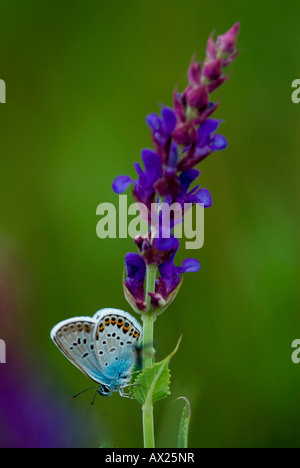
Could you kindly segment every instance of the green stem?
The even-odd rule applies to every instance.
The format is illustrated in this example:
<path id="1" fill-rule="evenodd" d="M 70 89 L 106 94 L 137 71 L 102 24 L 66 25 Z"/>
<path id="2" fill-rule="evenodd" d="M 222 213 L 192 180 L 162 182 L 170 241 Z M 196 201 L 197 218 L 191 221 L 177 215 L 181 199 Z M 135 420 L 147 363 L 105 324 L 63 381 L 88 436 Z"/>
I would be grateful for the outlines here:
<path id="1" fill-rule="evenodd" d="M 150 314 L 146 314 L 142 316 L 143 326 L 143 369 L 153 366 L 153 340 L 154 328 L 154 324 L 156 317 L 152 315 L 152 311 Z"/>
<path id="2" fill-rule="evenodd" d="M 143 324 L 143 367 L 144 369 L 153 365 L 153 333 L 154 323 L 156 318 L 151 309 L 151 297 L 147 294 L 150 293 L 155 292 L 155 286 L 157 267 L 153 265 L 147 265 L 146 282 L 146 298 L 147 302 L 150 307 L 150 312 L 142 316 Z M 155 448 L 154 430 L 153 409 L 152 401 L 147 399 L 142 409 L 143 411 L 143 423 L 144 445 L 145 448 Z"/>
<path id="3" fill-rule="evenodd" d="M 146 276 L 146 300 L 149 306 L 151 302 L 151 297 L 147 294 L 150 293 L 154 293 L 155 291 L 155 285 L 157 270 L 157 266 L 155 265 L 147 265 Z"/>
<path id="4" fill-rule="evenodd" d="M 148 398 L 142 408 L 143 414 L 143 430 L 144 444 L 144 448 L 155 448 L 154 428 L 153 411 L 153 407 L 152 402 L 148 402 Z"/>

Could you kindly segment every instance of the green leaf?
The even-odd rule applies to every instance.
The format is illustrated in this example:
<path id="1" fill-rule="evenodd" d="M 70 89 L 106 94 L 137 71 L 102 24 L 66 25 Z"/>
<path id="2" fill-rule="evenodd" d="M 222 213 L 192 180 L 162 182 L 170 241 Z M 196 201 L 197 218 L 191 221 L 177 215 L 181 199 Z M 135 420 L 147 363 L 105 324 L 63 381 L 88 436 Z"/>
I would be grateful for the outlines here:
<path id="1" fill-rule="evenodd" d="M 184 397 L 180 397 L 175 400 L 176 401 L 180 399 L 181 399 L 185 401 L 185 403 L 181 417 L 178 436 L 178 448 L 187 448 L 188 446 L 188 436 L 189 426 L 191 414 L 190 404 L 188 399 Z"/>
<path id="2" fill-rule="evenodd" d="M 152 366 L 145 369 L 141 372 L 135 380 L 132 389 L 132 395 L 141 405 L 145 405 L 146 403 L 153 403 L 167 397 L 170 393 L 170 374 L 168 366 L 170 360 L 177 351 L 179 347 L 182 337 L 180 337 L 175 349 L 165 359 L 158 363 L 156 363 Z"/>

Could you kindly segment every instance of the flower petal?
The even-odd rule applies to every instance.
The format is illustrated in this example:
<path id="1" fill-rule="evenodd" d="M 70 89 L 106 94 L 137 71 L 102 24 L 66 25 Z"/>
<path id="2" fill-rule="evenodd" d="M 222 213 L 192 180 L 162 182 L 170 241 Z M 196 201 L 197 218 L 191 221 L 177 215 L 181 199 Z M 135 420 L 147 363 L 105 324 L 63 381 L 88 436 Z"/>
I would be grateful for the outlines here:
<path id="1" fill-rule="evenodd" d="M 150 113 L 146 118 L 146 122 L 151 129 L 152 131 L 156 131 L 161 132 L 162 130 L 162 121 L 159 116 L 155 113 Z"/>
<path id="2" fill-rule="evenodd" d="M 181 191 L 186 192 L 189 188 L 192 182 L 197 179 L 201 172 L 195 169 L 191 169 L 186 171 L 185 171 L 180 174 L 179 179 L 181 186 Z"/>
<path id="3" fill-rule="evenodd" d="M 175 129 L 177 120 L 175 112 L 171 108 L 167 107 L 164 107 L 161 112 L 163 123 L 165 131 L 169 136 L 173 131 Z"/>
<path id="4" fill-rule="evenodd" d="M 144 181 L 143 181 L 146 187 L 150 187 L 161 177 L 162 171 L 162 165 L 161 161 L 159 157 L 153 150 L 149 149 L 144 149 L 142 152 L 142 159 L 144 163 L 145 168 Z"/>
<path id="5" fill-rule="evenodd" d="M 178 269 L 180 274 L 184 273 L 197 272 L 200 270 L 200 264 L 198 260 L 192 258 L 188 258 L 184 260 L 182 264 L 182 267 L 178 267 Z"/>
<path id="6" fill-rule="evenodd" d="M 127 274 L 127 278 L 126 282 L 131 289 L 137 290 L 139 285 L 145 280 L 146 270 L 146 265 L 143 259 L 136 253 L 128 253 L 125 257 L 125 263 Z"/>
<path id="7" fill-rule="evenodd" d="M 219 120 L 215 119 L 209 119 L 205 121 L 199 126 L 199 127 L 197 132 L 198 136 L 197 146 L 203 146 L 208 144 L 209 143 L 210 135 L 214 132 L 216 131 L 219 126 Z"/>
<path id="8" fill-rule="evenodd" d="M 124 192 L 125 192 L 129 185 L 133 182 L 129 176 L 119 175 L 114 181 L 112 187 L 115 193 L 120 194 Z"/>
<path id="9" fill-rule="evenodd" d="M 167 169 L 173 170 L 175 171 L 177 167 L 178 156 L 178 148 L 175 142 L 173 142 L 170 149 L 170 153 L 168 161 L 168 167 Z"/>
<path id="10" fill-rule="evenodd" d="M 179 240 L 171 236 L 171 234 L 167 237 L 160 237 L 155 239 L 155 245 L 158 249 L 163 251 L 170 250 L 177 250 L 179 246 Z M 168 233 L 164 234 L 167 235 L 167 234 Z"/>
<path id="11" fill-rule="evenodd" d="M 180 275 L 177 268 L 174 265 L 173 257 L 169 261 L 159 266 L 159 271 L 162 279 L 165 285 L 167 292 L 167 294 L 176 288 L 180 281 Z"/>
<path id="12" fill-rule="evenodd" d="M 213 151 L 222 150 L 226 148 L 227 148 L 228 144 L 227 141 L 224 136 L 217 134 L 212 137 L 211 146 L 211 147 Z"/>
<path id="13" fill-rule="evenodd" d="M 139 177 L 140 178 L 144 176 L 144 173 L 139 163 L 137 162 L 135 162 L 134 165 L 136 171 Z"/>
<path id="14" fill-rule="evenodd" d="M 194 58 L 193 56 L 188 72 L 188 78 L 189 82 L 192 86 L 196 86 L 200 85 L 201 79 L 201 63 L 199 62 L 195 62 Z"/>
<path id="15" fill-rule="evenodd" d="M 204 208 L 208 208 L 208 207 L 212 206 L 212 198 L 210 193 L 209 190 L 204 188 L 205 189 L 201 189 L 195 194 L 193 194 L 191 198 L 192 198 L 193 202 L 200 204 L 203 204 Z"/>

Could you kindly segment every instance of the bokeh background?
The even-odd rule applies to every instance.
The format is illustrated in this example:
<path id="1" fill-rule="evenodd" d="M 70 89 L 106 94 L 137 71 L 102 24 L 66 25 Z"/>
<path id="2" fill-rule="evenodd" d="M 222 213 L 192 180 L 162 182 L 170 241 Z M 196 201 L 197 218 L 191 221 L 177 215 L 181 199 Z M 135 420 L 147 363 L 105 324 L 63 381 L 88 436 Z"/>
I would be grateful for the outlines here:
<path id="1" fill-rule="evenodd" d="M 204 57 L 207 38 L 213 29 L 220 35 L 240 20 L 239 56 L 233 65 L 231 79 L 214 94 L 222 102 L 215 117 L 226 120 L 221 130 L 230 143 L 226 152 L 216 153 L 202 163 L 202 185 L 211 190 L 215 206 L 205 212 L 205 245 L 197 252 L 180 250 L 178 261 L 195 254 L 202 266 L 200 273 L 187 275 L 175 303 L 156 323 L 155 338 L 158 360 L 172 350 L 182 332 L 182 347 L 172 361 L 172 396 L 154 405 L 157 447 L 175 447 L 182 402 L 173 401 L 183 394 L 191 401 L 190 447 L 298 447 L 300 442 L 300 367 L 291 362 L 292 341 L 300 337 L 299 302 L 299 199 L 300 107 L 291 102 L 291 82 L 300 76 L 299 2 L 279 0 L 150 0 L 115 0 L 108 2 L 97 0 L 1 0 L 0 78 L 7 82 L 7 104 L 0 106 L 0 308 L 0 338 L 6 340 L 7 364 L 0 364 L 0 447 L 142 447 L 141 408 L 137 402 L 114 396 L 97 400 L 94 408 L 89 407 L 93 395 L 89 392 L 70 402 L 67 398 L 91 385 L 87 378 L 71 365 L 50 341 L 49 331 L 56 322 L 76 315 L 93 315 L 98 309 L 109 306 L 129 310 L 121 286 L 124 255 L 134 249 L 132 239 L 100 240 L 96 235 L 96 206 L 102 202 L 119 202 L 110 185 L 117 174 L 134 174 L 133 166 L 142 148 L 151 146 L 150 132 L 145 123 L 145 115 L 159 110 L 158 103 L 170 104 L 175 84 L 182 91 L 186 85 L 186 70 L 195 51 L 199 60 Z"/>

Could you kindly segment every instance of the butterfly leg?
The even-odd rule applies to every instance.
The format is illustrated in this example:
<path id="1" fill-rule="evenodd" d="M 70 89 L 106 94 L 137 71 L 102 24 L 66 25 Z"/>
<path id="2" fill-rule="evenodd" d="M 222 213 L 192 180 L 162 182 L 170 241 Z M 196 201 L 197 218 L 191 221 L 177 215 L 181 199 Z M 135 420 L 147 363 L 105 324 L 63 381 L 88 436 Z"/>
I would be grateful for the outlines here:
<path id="1" fill-rule="evenodd" d="M 93 407 L 98 393 L 99 393 L 99 389 L 97 389 L 94 395 L 93 399 L 91 403 L 91 407 Z"/>
<path id="2" fill-rule="evenodd" d="M 128 398 L 133 400 L 135 398 L 131 398 L 133 397 L 129 394 L 124 393 L 123 388 L 119 388 L 119 393 L 121 397 L 123 397 Z"/>

